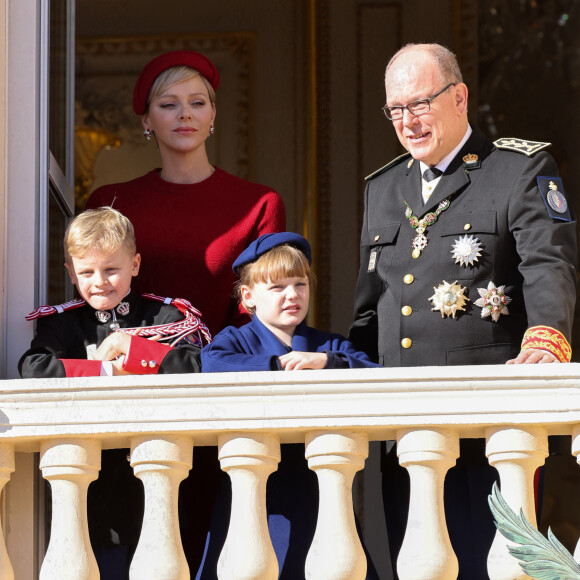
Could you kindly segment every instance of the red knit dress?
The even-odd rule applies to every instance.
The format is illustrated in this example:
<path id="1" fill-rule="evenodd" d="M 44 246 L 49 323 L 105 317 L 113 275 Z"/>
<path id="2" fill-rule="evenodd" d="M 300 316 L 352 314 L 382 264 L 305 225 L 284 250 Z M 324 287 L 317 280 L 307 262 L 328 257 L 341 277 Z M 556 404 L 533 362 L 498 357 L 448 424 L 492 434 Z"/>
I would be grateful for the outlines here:
<path id="1" fill-rule="evenodd" d="M 285 209 L 281 197 L 269 187 L 242 180 L 217 168 L 209 178 L 197 184 L 179 184 L 163 181 L 158 170 L 154 170 L 132 181 L 102 186 L 93 193 L 87 203 L 87 209 L 108 205 L 112 206 L 130 219 L 135 229 L 138 251 L 143 256 L 140 272 L 133 284 L 133 289 L 140 293 L 153 291 L 158 295 L 185 298 L 201 311 L 203 320 L 213 335 L 228 325 L 240 326 L 250 320 L 233 297 L 233 284 L 237 280 L 232 270 L 232 263 L 251 241 L 265 233 L 285 231 L 286 222 Z"/>

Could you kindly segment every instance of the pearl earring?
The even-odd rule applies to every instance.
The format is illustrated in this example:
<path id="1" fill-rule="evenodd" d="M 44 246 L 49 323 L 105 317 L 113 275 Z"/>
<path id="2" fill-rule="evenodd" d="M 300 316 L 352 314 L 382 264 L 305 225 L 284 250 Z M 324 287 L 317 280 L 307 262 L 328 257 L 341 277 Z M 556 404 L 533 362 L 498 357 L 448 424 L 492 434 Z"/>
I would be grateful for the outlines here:
<path id="1" fill-rule="evenodd" d="M 151 139 L 152 132 L 151 131 L 149 128 L 146 128 L 143 134 L 147 141 L 150 141 Z"/>

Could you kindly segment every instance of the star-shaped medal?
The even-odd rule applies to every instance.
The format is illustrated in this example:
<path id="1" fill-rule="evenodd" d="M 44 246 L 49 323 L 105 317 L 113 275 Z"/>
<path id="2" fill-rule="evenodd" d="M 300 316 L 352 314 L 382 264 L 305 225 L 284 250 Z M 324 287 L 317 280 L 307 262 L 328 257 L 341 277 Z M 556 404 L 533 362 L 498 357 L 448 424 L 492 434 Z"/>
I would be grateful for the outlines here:
<path id="1" fill-rule="evenodd" d="M 443 319 L 446 315 L 455 318 L 456 311 L 465 311 L 464 307 L 469 299 L 464 294 L 466 289 L 457 284 L 457 281 L 451 284 L 444 280 L 438 287 L 434 287 L 435 294 L 429 298 L 433 305 L 432 311 L 440 310 Z"/>
<path id="2" fill-rule="evenodd" d="M 473 266 L 480 256 L 481 243 L 471 235 L 465 235 L 458 238 L 453 245 L 452 256 L 455 260 L 455 263 L 458 263 L 462 266 L 466 267 L 469 265 Z"/>
<path id="3" fill-rule="evenodd" d="M 505 285 L 496 287 L 494 283 L 490 281 L 487 288 L 478 288 L 480 298 L 473 303 L 482 309 L 481 317 L 484 318 L 490 316 L 494 322 L 498 322 L 501 314 L 505 315 L 509 315 L 509 311 L 507 305 L 513 300 L 505 294 Z"/>

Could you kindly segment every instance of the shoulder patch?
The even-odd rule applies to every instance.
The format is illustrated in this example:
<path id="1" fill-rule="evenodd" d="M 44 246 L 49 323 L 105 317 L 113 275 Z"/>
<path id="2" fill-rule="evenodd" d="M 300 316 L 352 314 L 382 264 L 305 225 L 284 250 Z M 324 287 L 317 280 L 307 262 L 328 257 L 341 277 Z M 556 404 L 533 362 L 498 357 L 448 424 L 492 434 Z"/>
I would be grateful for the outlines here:
<path id="1" fill-rule="evenodd" d="M 528 156 L 533 156 L 536 152 L 549 147 L 551 143 L 531 141 L 514 138 L 500 138 L 493 143 L 498 148 L 522 153 Z"/>
<path id="2" fill-rule="evenodd" d="M 366 177 L 365 176 L 365 181 L 377 176 L 403 161 L 403 160 L 411 157 L 410 153 L 407 152 L 403 154 L 392 160 L 384 166 L 375 171 Z M 415 160 L 411 159 L 410 162 L 411 163 Z"/>
<path id="3" fill-rule="evenodd" d="M 537 176 L 538 187 L 549 214 L 552 218 L 565 221 L 572 221 L 571 211 L 565 196 L 561 177 L 553 177 Z"/>
<path id="4" fill-rule="evenodd" d="M 41 317 L 49 316 L 53 314 L 60 313 L 65 312 L 63 311 L 74 309 L 85 305 L 85 301 L 82 299 L 74 299 L 74 300 L 61 304 L 53 306 L 41 306 L 26 316 L 25 319 L 31 321 Z"/>

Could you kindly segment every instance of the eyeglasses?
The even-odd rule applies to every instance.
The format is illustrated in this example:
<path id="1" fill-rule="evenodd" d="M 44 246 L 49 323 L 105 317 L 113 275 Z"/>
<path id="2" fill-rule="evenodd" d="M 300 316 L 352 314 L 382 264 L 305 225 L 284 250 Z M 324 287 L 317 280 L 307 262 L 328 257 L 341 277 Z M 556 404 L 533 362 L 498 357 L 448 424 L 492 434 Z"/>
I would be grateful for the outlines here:
<path id="1" fill-rule="evenodd" d="M 382 107 L 382 111 L 388 119 L 393 121 L 403 119 L 404 111 L 406 108 L 412 115 L 417 116 L 425 114 L 430 111 L 431 103 L 434 99 L 443 93 L 449 88 L 456 85 L 456 83 L 450 83 L 438 92 L 430 97 L 412 102 L 405 106 L 396 106 L 390 107 L 386 105 Z"/>

